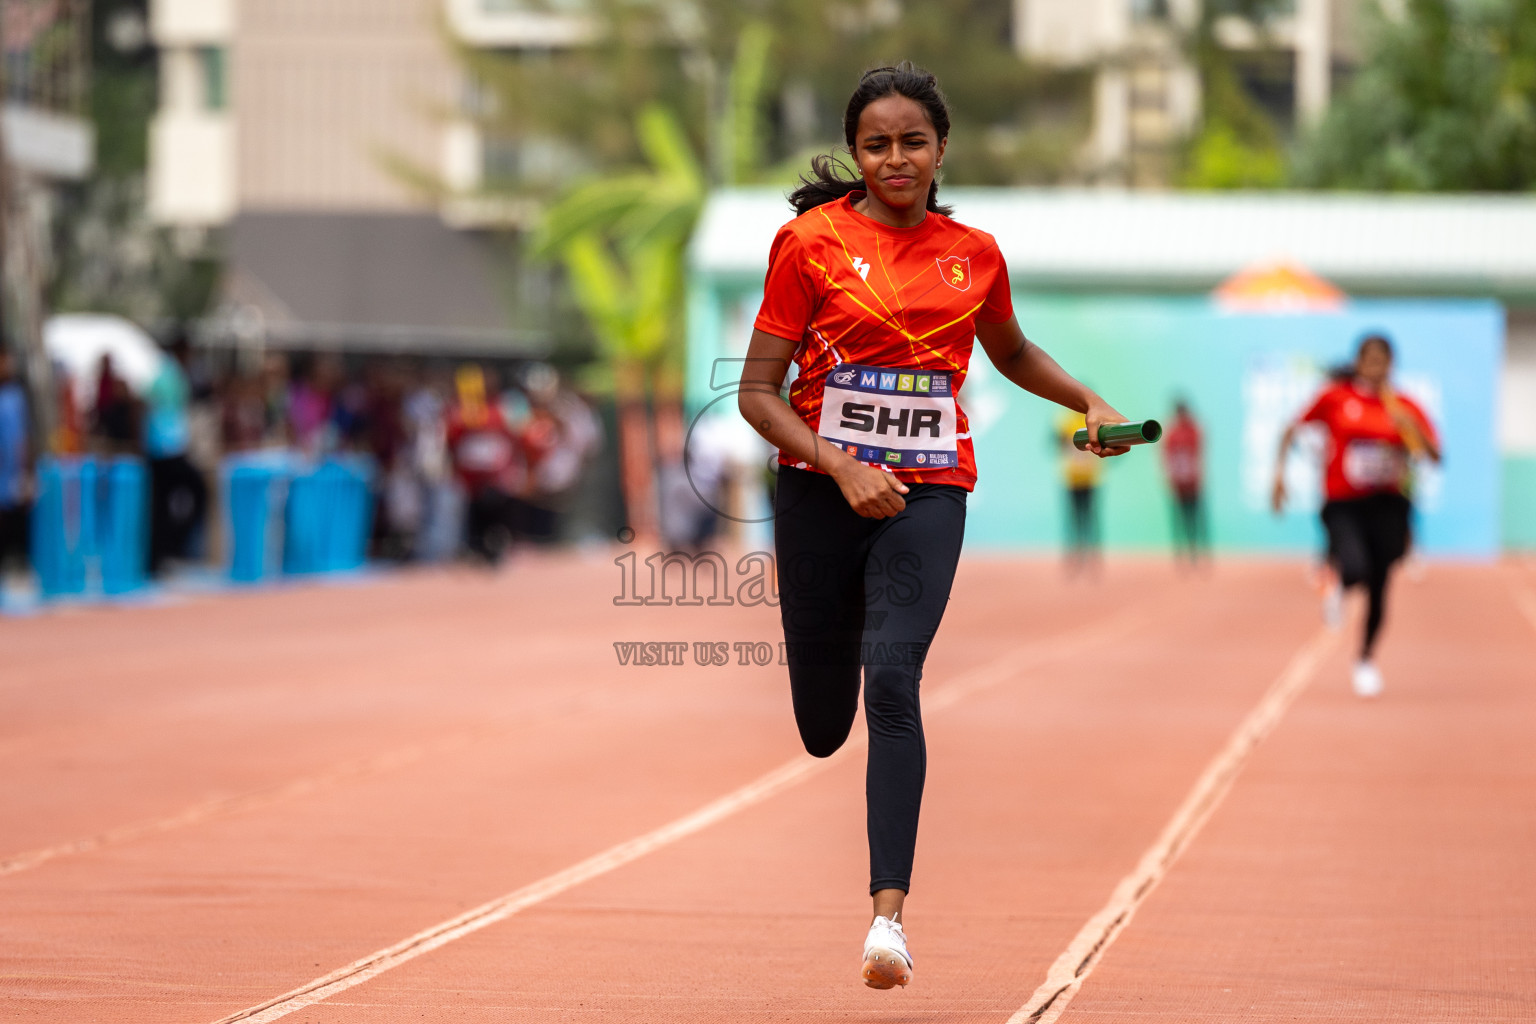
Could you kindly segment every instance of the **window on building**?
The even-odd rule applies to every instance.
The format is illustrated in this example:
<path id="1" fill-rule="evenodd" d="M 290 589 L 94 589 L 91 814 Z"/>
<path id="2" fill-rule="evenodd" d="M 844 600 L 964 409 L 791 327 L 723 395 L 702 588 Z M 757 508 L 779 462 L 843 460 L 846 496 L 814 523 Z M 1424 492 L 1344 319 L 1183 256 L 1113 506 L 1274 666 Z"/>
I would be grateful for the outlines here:
<path id="1" fill-rule="evenodd" d="M 589 7 L 589 0 L 480 0 L 481 11 L 488 14 L 537 13 L 568 14 L 584 13 Z"/>
<path id="2" fill-rule="evenodd" d="M 1234 15 L 1244 17 L 1253 16 L 1261 18 L 1295 15 L 1296 0 L 1269 0 L 1265 3 L 1256 4 L 1248 0 L 1210 0 L 1210 7 L 1217 15 Z"/>
<path id="3" fill-rule="evenodd" d="M 1156 21 L 1166 20 L 1169 15 L 1168 0 L 1130 0 L 1132 19 L 1138 21 Z"/>
<path id="4" fill-rule="evenodd" d="M 198 50 L 201 73 L 202 101 L 204 109 L 208 111 L 221 111 L 226 109 L 228 98 L 227 75 L 227 51 L 221 47 L 203 47 Z"/>

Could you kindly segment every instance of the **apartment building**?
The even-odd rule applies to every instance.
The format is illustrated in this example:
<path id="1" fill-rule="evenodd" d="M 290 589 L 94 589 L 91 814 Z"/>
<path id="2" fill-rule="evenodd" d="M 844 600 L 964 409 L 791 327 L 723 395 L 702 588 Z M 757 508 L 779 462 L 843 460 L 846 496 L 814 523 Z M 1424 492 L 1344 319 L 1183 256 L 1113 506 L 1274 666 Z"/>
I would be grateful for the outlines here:
<path id="1" fill-rule="evenodd" d="M 571 19 L 530 12 L 503 0 L 151 0 L 151 33 L 161 53 L 160 107 L 151 127 L 149 199 L 152 215 L 197 244 L 200 234 L 219 242 L 229 261 L 218 329 L 276 346 L 540 353 L 549 343 L 537 299 L 538 276 L 518 272 L 512 256 L 494 236 L 476 229 L 486 218 L 439 200 L 424 182 L 467 192 L 479 184 L 484 146 L 460 112 L 466 85 L 452 49 L 457 44 L 509 47 L 565 45 L 576 37 Z"/>
<path id="2" fill-rule="evenodd" d="M 1336 80 L 1357 56 L 1360 7 L 1370 0 L 1296 0 L 1262 28 L 1234 14 L 1221 15 L 1224 0 L 1015 0 L 1014 32 L 1017 49 L 1031 59 L 1050 65 L 1095 68 L 1093 131 L 1085 162 L 1091 176 L 1101 183 L 1148 187 L 1167 185 L 1170 173 L 1170 150 L 1194 128 L 1200 115 L 1200 84 L 1186 45 L 1205 3 L 1216 5 L 1215 33 L 1220 46 L 1232 54 L 1240 72 L 1253 74 L 1252 90 L 1282 128 L 1291 129 L 1319 116 L 1326 108 Z"/>

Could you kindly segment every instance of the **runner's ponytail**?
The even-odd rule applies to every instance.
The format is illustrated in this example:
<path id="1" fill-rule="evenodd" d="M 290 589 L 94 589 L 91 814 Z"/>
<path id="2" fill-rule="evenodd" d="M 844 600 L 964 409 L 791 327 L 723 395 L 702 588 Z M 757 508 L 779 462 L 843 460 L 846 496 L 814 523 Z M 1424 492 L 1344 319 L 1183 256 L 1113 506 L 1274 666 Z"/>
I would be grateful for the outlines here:
<path id="1" fill-rule="evenodd" d="M 855 150 L 859 119 L 865 107 L 876 100 L 893 95 L 903 96 L 923 106 L 941 142 L 949 136 L 950 120 L 948 107 L 934 75 L 906 61 L 892 67 L 882 67 L 868 71 L 863 75 L 846 108 L 843 123 L 849 153 Z M 787 197 L 798 215 L 824 204 L 836 201 L 855 191 L 863 191 L 867 188 L 861 177 L 848 178 L 839 173 L 845 166 L 833 155 L 818 155 L 812 159 L 811 176 L 800 176 L 800 186 Z M 948 216 L 953 208 L 937 203 L 938 181 L 936 176 L 930 187 L 925 209 Z"/>

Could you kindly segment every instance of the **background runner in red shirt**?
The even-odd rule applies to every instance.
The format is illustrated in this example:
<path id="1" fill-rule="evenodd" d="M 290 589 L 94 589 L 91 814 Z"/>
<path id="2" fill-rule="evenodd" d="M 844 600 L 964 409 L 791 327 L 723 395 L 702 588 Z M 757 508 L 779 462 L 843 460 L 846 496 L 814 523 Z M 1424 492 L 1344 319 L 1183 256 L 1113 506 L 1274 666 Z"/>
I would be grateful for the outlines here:
<path id="1" fill-rule="evenodd" d="M 1185 556 L 1192 567 L 1197 565 L 1209 545 L 1203 503 L 1203 440 L 1200 428 L 1186 402 L 1181 399 L 1176 402 L 1173 418 L 1160 440 L 1165 473 L 1174 501 L 1174 537 L 1176 560 Z"/>
<path id="2" fill-rule="evenodd" d="M 748 422 L 780 450 L 775 537 L 792 700 L 803 743 L 814 756 L 828 756 L 844 744 L 855 716 L 862 670 L 869 749 L 866 785 L 874 919 L 865 942 L 862 977 L 873 988 L 906 985 L 913 974 L 902 914 L 912 866 L 926 759 L 918 697 L 924 658 L 943 615 L 961 548 L 966 498 L 977 476 L 968 425 L 959 397 L 976 337 L 1003 375 L 1026 390 L 1085 415 L 1090 435 L 1124 418 L 1024 337 L 1013 315 L 1006 268 L 992 236 L 953 221 L 935 196 L 949 130 L 949 111 L 932 75 L 906 65 L 868 72 L 844 112 L 844 135 L 861 177 L 846 181 L 831 158 L 818 158 L 791 200 L 798 214 L 774 239 L 765 291 L 742 376 L 739 407 Z M 786 402 L 780 393 L 791 361 L 800 369 Z M 1092 444 L 1094 455 L 1116 455 L 1126 450 Z"/>
<path id="3" fill-rule="evenodd" d="M 1392 567 L 1406 552 L 1410 537 L 1409 479 L 1413 457 L 1441 460 L 1439 439 L 1425 412 L 1414 401 L 1398 393 L 1389 380 L 1394 351 L 1388 338 L 1373 333 L 1360 341 L 1352 375 L 1330 384 L 1282 435 L 1271 500 L 1276 511 L 1282 510 L 1286 496 L 1283 473 L 1285 457 L 1297 430 L 1305 423 L 1322 424 L 1328 435 L 1322 519 L 1328 535 L 1328 557 L 1345 588 L 1364 587 L 1368 603 L 1359 658 L 1353 672 L 1354 692 L 1363 697 L 1375 697 L 1382 689 L 1382 677 L 1372 658 L 1383 619 L 1388 581 Z"/>

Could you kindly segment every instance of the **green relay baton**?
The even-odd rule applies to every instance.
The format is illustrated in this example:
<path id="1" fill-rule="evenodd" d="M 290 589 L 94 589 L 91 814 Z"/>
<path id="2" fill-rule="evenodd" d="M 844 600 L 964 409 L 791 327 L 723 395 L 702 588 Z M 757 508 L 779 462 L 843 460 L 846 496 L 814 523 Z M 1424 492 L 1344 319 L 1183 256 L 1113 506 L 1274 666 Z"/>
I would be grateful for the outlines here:
<path id="1" fill-rule="evenodd" d="M 1100 426 L 1099 443 L 1107 448 L 1158 442 L 1162 434 L 1162 428 L 1159 422 L 1153 418 L 1143 421 Z M 1073 436 L 1073 445 L 1080 450 L 1086 450 L 1088 443 L 1088 435 L 1087 428 L 1076 430 Z"/>

